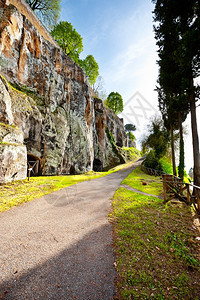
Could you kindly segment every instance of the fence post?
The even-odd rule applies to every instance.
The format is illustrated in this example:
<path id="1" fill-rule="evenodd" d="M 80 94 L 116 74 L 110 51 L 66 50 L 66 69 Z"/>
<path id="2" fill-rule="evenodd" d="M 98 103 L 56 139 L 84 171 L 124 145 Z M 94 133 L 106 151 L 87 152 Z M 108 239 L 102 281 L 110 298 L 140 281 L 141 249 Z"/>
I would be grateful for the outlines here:
<path id="1" fill-rule="evenodd" d="M 164 175 L 162 175 L 163 183 L 163 195 L 164 203 L 166 203 L 166 184 L 164 180 L 165 180 L 164 177 Z"/>
<path id="2" fill-rule="evenodd" d="M 189 184 L 188 183 L 184 183 L 186 184 L 187 192 L 187 204 L 190 204 L 190 197 L 189 188 Z"/>
<path id="3" fill-rule="evenodd" d="M 199 192 L 196 188 L 196 193 L 197 203 L 198 213 L 200 213 L 200 201 Z"/>

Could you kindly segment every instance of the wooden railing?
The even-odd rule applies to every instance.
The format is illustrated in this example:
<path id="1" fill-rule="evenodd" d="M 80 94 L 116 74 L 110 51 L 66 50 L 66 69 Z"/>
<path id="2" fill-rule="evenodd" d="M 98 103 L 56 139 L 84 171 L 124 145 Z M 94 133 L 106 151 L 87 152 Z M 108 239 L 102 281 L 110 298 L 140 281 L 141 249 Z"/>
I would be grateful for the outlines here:
<path id="1" fill-rule="evenodd" d="M 182 179 L 178 177 L 173 175 L 167 174 L 158 170 L 153 169 L 145 167 L 146 166 L 141 165 L 141 170 L 146 173 L 150 175 L 157 176 L 162 176 L 163 186 L 163 195 L 164 203 L 165 203 L 170 200 L 175 198 L 180 200 L 184 202 L 189 205 L 193 205 L 194 208 L 199 215 L 200 213 L 200 187 L 192 184 L 190 183 L 184 183 Z"/>
<path id="2" fill-rule="evenodd" d="M 192 184 L 183 182 L 182 179 L 173 175 L 165 174 L 162 175 L 163 187 L 163 195 L 164 203 L 165 203 L 175 197 L 176 198 L 184 202 L 189 205 L 193 205 L 193 206 L 198 214 L 200 214 L 200 187 Z"/>
<path id="3" fill-rule="evenodd" d="M 159 170 L 148 168 L 143 165 L 140 166 L 142 171 L 152 176 L 160 176 L 164 174 L 165 174 L 165 173 Z"/>

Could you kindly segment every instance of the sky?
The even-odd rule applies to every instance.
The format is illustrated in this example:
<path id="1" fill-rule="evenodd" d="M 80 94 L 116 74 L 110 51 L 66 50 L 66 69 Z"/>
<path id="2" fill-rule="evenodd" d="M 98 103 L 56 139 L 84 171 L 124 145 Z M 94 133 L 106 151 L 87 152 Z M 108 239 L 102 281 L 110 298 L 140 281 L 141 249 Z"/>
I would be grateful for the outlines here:
<path id="1" fill-rule="evenodd" d="M 153 17 L 152 13 L 154 6 L 150 0 L 62 0 L 61 5 L 61 16 L 60 20 L 70 22 L 83 39 L 84 50 L 81 55 L 82 59 L 92 53 L 99 66 L 99 73 L 103 77 L 104 87 L 107 94 L 111 92 L 117 92 L 121 94 L 124 102 L 124 111 L 119 116 L 124 118 L 124 123 L 131 123 L 135 124 L 137 129 L 135 133 L 137 140 L 137 147 L 140 148 L 139 141 L 146 132 L 146 126 L 153 115 L 158 114 L 158 109 L 157 94 L 155 90 L 158 73 L 158 67 L 156 63 L 157 57 L 157 48 L 153 30 Z M 192 153 L 192 142 L 190 132 L 190 116 L 186 122 L 189 134 L 186 140 L 186 155 L 185 153 L 187 171 L 193 166 Z M 200 109 L 197 110 L 197 119 L 200 114 Z M 200 119 L 199 121 L 199 134 L 200 132 Z"/>

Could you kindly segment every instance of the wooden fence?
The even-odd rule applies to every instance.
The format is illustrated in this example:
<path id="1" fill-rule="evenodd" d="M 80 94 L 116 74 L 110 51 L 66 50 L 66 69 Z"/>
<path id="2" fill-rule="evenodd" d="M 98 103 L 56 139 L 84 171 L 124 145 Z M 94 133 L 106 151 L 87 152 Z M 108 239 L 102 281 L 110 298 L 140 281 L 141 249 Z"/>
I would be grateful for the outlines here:
<path id="1" fill-rule="evenodd" d="M 141 170 L 146 173 L 152 176 L 160 176 L 164 174 L 165 174 L 165 173 L 159 170 L 148 168 L 143 165 L 141 165 Z"/>
<path id="2" fill-rule="evenodd" d="M 163 195 L 164 203 L 165 203 L 175 197 L 176 198 L 184 202 L 189 205 L 193 205 L 197 213 L 200 214 L 200 188 L 199 186 L 191 185 L 193 184 L 183 182 L 181 178 L 174 176 L 175 175 L 164 174 L 163 176 L 162 174 L 163 188 Z"/>
<path id="3" fill-rule="evenodd" d="M 163 186 L 163 195 L 164 203 L 165 203 L 170 200 L 175 198 L 180 200 L 184 202 L 189 205 L 193 205 L 194 208 L 199 215 L 200 213 L 200 187 L 192 184 L 183 182 L 181 178 L 178 177 L 173 175 L 167 174 L 158 170 L 147 168 L 145 166 L 141 165 L 141 170 L 146 173 L 150 175 L 157 176 L 162 176 Z"/>

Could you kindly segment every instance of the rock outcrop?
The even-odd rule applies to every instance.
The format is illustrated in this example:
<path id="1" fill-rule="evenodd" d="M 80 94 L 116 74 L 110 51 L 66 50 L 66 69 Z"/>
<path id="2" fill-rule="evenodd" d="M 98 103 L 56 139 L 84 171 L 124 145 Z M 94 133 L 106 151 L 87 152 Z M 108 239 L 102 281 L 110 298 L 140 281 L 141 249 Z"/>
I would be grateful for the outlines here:
<path id="1" fill-rule="evenodd" d="M 38 162 L 37 173 L 46 174 L 73 174 L 82 173 L 93 169 L 100 170 L 116 165 L 121 161 L 114 151 L 106 133 L 106 129 L 113 134 L 118 146 L 122 147 L 125 143 L 126 135 L 123 128 L 123 122 L 113 112 L 106 108 L 100 99 L 94 99 L 87 78 L 82 69 L 67 56 L 62 51 L 56 44 L 46 40 L 40 28 L 41 24 L 35 18 L 34 25 L 14 6 L 3 1 L 0 5 L 0 100 L 0 182 L 5 182 L 14 179 L 25 179 L 27 170 L 27 158 L 29 163 Z M 21 6 L 26 5 L 23 1 L 16 0 Z"/>

